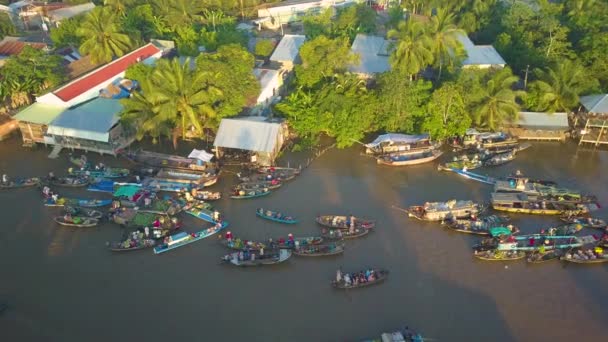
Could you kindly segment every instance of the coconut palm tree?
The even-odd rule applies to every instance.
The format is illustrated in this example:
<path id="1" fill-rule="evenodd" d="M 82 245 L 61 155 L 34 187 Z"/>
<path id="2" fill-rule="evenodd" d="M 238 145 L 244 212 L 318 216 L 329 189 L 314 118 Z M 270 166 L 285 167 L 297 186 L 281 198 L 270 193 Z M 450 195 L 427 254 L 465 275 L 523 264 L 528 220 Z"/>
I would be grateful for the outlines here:
<path id="1" fill-rule="evenodd" d="M 513 74 L 509 67 L 495 73 L 488 81 L 486 86 L 483 90 L 483 94 L 480 101 L 473 107 L 472 118 L 476 125 L 487 128 L 491 130 L 496 130 L 506 121 L 516 121 L 520 107 L 516 99 L 524 94 L 522 91 L 513 90 L 513 85 L 517 82 L 519 78 Z"/>
<path id="2" fill-rule="evenodd" d="M 191 25 L 194 23 L 198 23 L 203 21 L 202 13 L 204 9 L 203 5 L 200 1 L 184 0 L 159 0 L 152 2 L 158 12 L 163 19 L 164 18 L 169 26 L 174 28 L 175 27 L 185 25 Z"/>
<path id="3" fill-rule="evenodd" d="M 114 58 L 122 56 L 132 48 L 132 42 L 128 35 L 120 32 L 118 25 L 116 14 L 110 8 L 96 8 L 86 16 L 81 26 L 76 33 L 83 38 L 83 42 L 80 47 L 80 53 L 90 55 L 93 63 L 108 62 Z"/>
<path id="4" fill-rule="evenodd" d="M 396 40 L 393 51 L 389 59 L 391 65 L 393 69 L 404 73 L 410 77 L 410 81 L 417 74 L 433 62 L 433 48 L 432 41 L 424 29 L 420 22 L 413 20 L 409 20 L 404 22 L 399 23 L 398 28 L 388 31 L 388 37 Z"/>
<path id="5" fill-rule="evenodd" d="M 464 50 L 457 36 L 467 34 L 462 30 L 457 28 L 454 23 L 455 18 L 453 14 L 444 8 L 437 9 L 437 14 L 431 17 L 429 29 L 429 33 L 431 37 L 433 46 L 435 63 L 438 67 L 439 71 L 437 79 L 440 80 L 443 66 L 446 65 L 452 66 L 455 60 L 464 54 Z"/>
<path id="6" fill-rule="evenodd" d="M 579 94 L 586 89 L 593 80 L 588 77 L 584 69 L 581 65 L 566 59 L 560 63 L 546 70 L 536 69 L 535 73 L 538 79 L 530 85 L 532 91 L 539 95 L 538 100 L 539 110 L 547 111 L 552 113 L 558 111 L 569 111 L 579 103 Z"/>
<path id="7" fill-rule="evenodd" d="M 132 8 L 135 3 L 136 0 L 104 0 L 104 6 L 111 8 L 115 13 L 121 16 L 125 15 L 128 8 Z"/>

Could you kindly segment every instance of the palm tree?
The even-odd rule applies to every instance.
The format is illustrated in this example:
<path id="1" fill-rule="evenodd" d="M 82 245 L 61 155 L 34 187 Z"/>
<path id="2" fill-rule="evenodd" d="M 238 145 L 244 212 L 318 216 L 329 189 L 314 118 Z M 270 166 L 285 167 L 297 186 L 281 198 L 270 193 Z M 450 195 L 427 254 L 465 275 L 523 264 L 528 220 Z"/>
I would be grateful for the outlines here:
<path id="1" fill-rule="evenodd" d="M 389 60 L 393 69 L 404 73 L 409 76 L 411 80 L 414 76 L 433 62 L 433 50 L 432 41 L 425 31 L 423 26 L 418 22 L 413 20 L 409 20 L 398 24 L 398 29 L 389 30 L 388 37 L 396 40 L 394 47 L 394 51 L 392 52 Z"/>
<path id="2" fill-rule="evenodd" d="M 567 14 L 572 17 L 583 16 L 593 10 L 595 7 L 596 0 L 570 0 L 565 2 L 568 10 Z"/>
<path id="3" fill-rule="evenodd" d="M 216 26 L 219 25 L 228 24 L 234 22 L 234 18 L 229 16 L 225 16 L 225 14 L 220 10 L 203 10 L 202 21 L 207 25 L 211 24 L 214 32 L 217 32 Z"/>
<path id="4" fill-rule="evenodd" d="M 458 38 L 458 35 L 467 34 L 462 30 L 457 28 L 454 24 L 455 16 L 446 9 L 439 8 L 437 14 L 431 17 L 430 24 L 430 32 L 433 46 L 435 63 L 438 65 L 439 69 L 437 80 L 441 80 L 442 69 L 444 65 L 453 65 L 454 60 L 463 54 L 463 48 L 461 43 Z"/>
<path id="5" fill-rule="evenodd" d="M 506 121 L 516 121 L 520 107 L 517 102 L 517 98 L 523 95 L 523 91 L 517 91 L 513 90 L 513 85 L 517 82 L 519 78 L 513 74 L 509 67 L 496 72 L 488 82 L 483 91 L 482 99 L 474 106 L 472 116 L 476 125 L 487 128 L 491 130 L 495 130 Z"/>
<path id="6" fill-rule="evenodd" d="M 93 63 L 108 62 L 114 58 L 122 56 L 132 48 L 132 42 L 128 35 L 120 32 L 117 21 L 116 14 L 107 8 L 97 8 L 88 14 L 76 33 L 84 39 L 80 47 L 80 53 L 90 55 Z"/>
<path id="7" fill-rule="evenodd" d="M 591 82 L 584 69 L 581 65 L 566 59 L 551 68 L 544 70 L 536 69 L 535 74 L 539 79 L 531 84 L 531 89 L 539 95 L 539 110 L 547 111 L 551 113 L 559 111 L 569 111 L 579 103 L 579 95 L 587 86 Z"/>
<path id="8" fill-rule="evenodd" d="M 115 13 L 121 16 L 125 15 L 128 8 L 132 8 L 135 3 L 135 0 L 104 0 L 104 6 L 111 8 Z"/>
<path id="9" fill-rule="evenodd" d="M 177 59 L 171 60 L 159 60 L 152 73 L 148 84 L 142 84 L 142 95 L 125 101 L 129 112 L 138 112 L 143 123 L 141 127 L 145 134 L 150 133 L 154 136 L 166 131 L 167 127 L 172 128 L 173 142 L 175 147 L 179 136 L 185 137 L 188 129 L 193 128 L 197 133 L 202 134 L 204 128 L 210 126 L 210 121 L 217 115 L 213 105 L 221 95 L 221 91 L 212 86 L 208 85 L 209 71 L 201 72 L 190 68 L 191 62 L 188 58 L 182 63 Z M 137 120 L 137 115 L 128 115 L 127 120 Z"/>
<path id="10" fill-rule="evenodd" d="M 161 17 L 164 18 L 169 26 L 174 28 L 178 26 L 187 25 L 203 21 L 202 13 L 204 8 L 202 3 L 200 1 L 184 0 L 158 0 L 153 2 L 153 3 Z"/>

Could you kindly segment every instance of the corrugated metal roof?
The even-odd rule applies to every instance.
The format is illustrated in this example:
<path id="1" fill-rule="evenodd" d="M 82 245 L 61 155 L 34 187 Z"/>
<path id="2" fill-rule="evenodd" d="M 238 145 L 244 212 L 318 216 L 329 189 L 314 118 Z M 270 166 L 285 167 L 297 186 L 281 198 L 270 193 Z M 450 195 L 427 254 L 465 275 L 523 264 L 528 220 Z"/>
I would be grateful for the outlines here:
<path id="1" fill-rule="evenodd" d="M 50 11 L 48 16 L 54 20 L 59 21 L 73 17 L 77 15 L 86 13 L 91 11 L 95 8 L 95 4 L 91 2 L 83 4 L 69 7 L 66 7 Z"/>
<path id="2" fill-rule="evenodd" d="M 553 113 L 531 112 L 519 112 L 519 117 L 517 125 L 524 127 L 539 128 L 546 128 L 565 129 L 569 128 L 568 117 L 567 113 Z"/>
<path id="3" fill-rule="evenodd" d="M 148 44 L 96 70 L 88 74 L 83 77 L 72 82 L 53 92 L 57 97 L 66 102 L 110 79 L 116 77 L 127 69 L 131 65 L 144 60 L 162 51 L 152 44 Z"/>
<path id="4" fill-rule="evenodd" d="M 64 111 L 50 125 L 48 131 L 49 134 L 79 138 L 104 142 L 108 142 L 109 138 L 108 131 L 119 121 L 119 114 L 123 107 L 117 99 L 96 98 L 95 99 Z"/>
<path id="5" fill-rule="evenodd" d="M 358 34 L 352 44 L 351 51 L 359 56 L 359 65 L 354 65 L 349 68 L 351 72 L 366 74 L 380 73 L 390 70 L 389 57 L 389 42 L 382 37 L 360 34 Z"/>
<path id="6" fill-rule="evenodd" d="M 580 101 L 587 111 L 591 113 L 602 114 L 608 114 L 608 94 L 599 94 L 595 95 L 584 96 L 580 97 Z"/>
<path id="7" fill-rule="evenodd" d="M 30 46 L 36 49 L 44 49 L 47 45 L 43 43 L 32 43 L 24 42 L 16 40 L 4 40 L 0 42 L 0 55 L 8 56 L 17 55 L 26 47 L 24 46 Z"/>
<path id="8" fill-rule="evenodd" d="M 503 66 L 507 64 L 504 60 L 492 45 L 475 45 L 466 34 L 458 34 L 457 37 L 462 44 L 467 54 L 467 58 L 463 62 L 463 66 L 488 65 L 496 65 Z"/>
<path id="9" fill-rule="evenodd" d="M 279 135 L 281 131 L 281 124 L 277 123 L 265 122 L 266 117 L 248 117 L 250 118 L 230 119 L 222 119 L 214 143 L 215 147 L 233 148 L 261 152 L 272 152 L 275 150 Z"/>
<path id="10" fill-rule="evenodd" d="M 28 122 L 36 124 L 40 124 L 47 125 L 53 121 L 56 117 L 62 113 L 66 109 L 63 107 L 40 103 L 36 102 L 29 106 L 24 109 L 14 116 L 13 118 L 19 121 Z"/>
<path id="11" fill-rule="evenodd" d="M 279 42 L 270 58 L 271 61 L 284 62 L 294 62 L 298 56 L 300 48 L 304 43 L 306 39 L 304 35 L 284 35 L 280 42 Z"/>

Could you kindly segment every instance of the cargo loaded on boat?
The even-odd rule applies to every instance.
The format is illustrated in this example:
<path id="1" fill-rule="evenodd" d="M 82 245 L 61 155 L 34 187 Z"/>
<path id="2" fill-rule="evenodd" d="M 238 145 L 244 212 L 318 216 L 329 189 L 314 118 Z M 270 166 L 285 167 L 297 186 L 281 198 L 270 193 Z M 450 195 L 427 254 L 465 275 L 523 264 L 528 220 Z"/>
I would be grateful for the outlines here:
<path id="1" fill-rule="evenodd" d="M 420 220 L 435 221 L 441 221 L 450 218 L 467 218 L 472 215 L 476 215 L 482 211 L 483 207 L 475 202 L 468 200 L 452 200 L 444 202 L 427 202 L 421 206 L 412 206 L 407 210 L 409 217 L 414 217 Z"/>
<path id="2" fill-rule="evenodd" d="M 366 149 L 365 153 L 373 155 L 382 155 L 386 154 L 410 151 L 423 151 L 431 149 L 435 149 L 440 147 L 440 143 L 436 143 L 432 142 L 429 134 L 417 135 L 410 135 L 394 133 L 389 133 L 387 134 L 380 135 L 373 141 L 365 145 Z"/>
<path id="3" fill-rule="evenodd" d="M 498 193 L 494 192 L 491 200 L 492 206 L 495 210 L 504 211 L 515 213 L 543 215 L 556 215 L 579 214 L 587 213 L 598 208 L 595 204 L 589 204 L 575 203 L 564 201 L 556 201 L 551 198 L 546 198 L 542 196 L 534 196 L 521 193 Z"/>

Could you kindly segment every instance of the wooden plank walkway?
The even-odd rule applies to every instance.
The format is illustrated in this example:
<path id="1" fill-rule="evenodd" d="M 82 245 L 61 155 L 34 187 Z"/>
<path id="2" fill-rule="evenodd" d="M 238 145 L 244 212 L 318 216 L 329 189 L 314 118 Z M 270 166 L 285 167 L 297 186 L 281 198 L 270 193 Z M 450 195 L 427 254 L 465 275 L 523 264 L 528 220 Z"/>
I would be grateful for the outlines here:
<path id="1" fill-rule="evenodd" d="M 52 159 L 56 159 L 63 148 L 61 145 L 54 145 L 54 146 L 51 152 L 48 156 L 48 158 Z"/>

